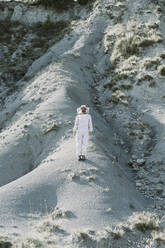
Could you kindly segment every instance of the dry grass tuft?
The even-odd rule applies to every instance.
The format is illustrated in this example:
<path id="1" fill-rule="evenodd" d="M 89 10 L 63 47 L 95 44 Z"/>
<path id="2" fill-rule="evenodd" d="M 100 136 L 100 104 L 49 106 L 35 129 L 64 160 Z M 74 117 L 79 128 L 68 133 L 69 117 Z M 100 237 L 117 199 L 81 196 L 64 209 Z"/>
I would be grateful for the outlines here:
<path id="1" fill-rule="evenodd" d="M 110 60 L 111 65 L 115 65 L 118 61 L 122 61 L 132 56 L 138 56 L 141 54 L 141 50 L 144 48 L 163 41 L 161 35 L 158 31 L 155 23 L 140 23 L 135 21 L 131 21 L 126 24 L 118 24 L 113 27 L 109 28 L 108 26 L 104 39 L 105 52 L 110 52 L 111 53 Z"/>
<path id="2" fill-rule="evenodd" d="M 161 76 L 165 76 L 165 65 L 160 65 L 158 68 L 158 72 Z"/>
<path id="3" fill-rule="evenodd" d="M 130 217 L 129 221 L 130 223 L 130 227 L 139 231 L 145 233 L 148 231 L 158 230 L 160 221 L 158 216 L 155 214 L 147 212 L 136 212 Z"/>
<path id="4" fill-rule="evenodd" d="M 41 233 L 42 232 L 51 233 L 55 233 L 60 231 L 61 232 L 63 231 L 58 224 L 55 223 L 51 220 L 45 220 L 41 222 L 40 222 L 38 226 L 37 227 L 37 231 Z"/>
<path id="5" fill-rule="evenodd" d="M 113 102 L 115 104 L 119 104 L 120 103 L 126 105 L 128 105 L 128 103 L 125 93 L 120 90 L 117 90 L 113 93 L 112 94 L 109 99 L 109 102 Z"/>
<path id="6" fill-rule="evenodd" d="M 73 213 L 72 212 L 68 210 L 60 209 L 58 207 L 56 208 L 55 209 L 51 214 L 52 219 L 63 218 L 69 218 L 73 216 Z"/>

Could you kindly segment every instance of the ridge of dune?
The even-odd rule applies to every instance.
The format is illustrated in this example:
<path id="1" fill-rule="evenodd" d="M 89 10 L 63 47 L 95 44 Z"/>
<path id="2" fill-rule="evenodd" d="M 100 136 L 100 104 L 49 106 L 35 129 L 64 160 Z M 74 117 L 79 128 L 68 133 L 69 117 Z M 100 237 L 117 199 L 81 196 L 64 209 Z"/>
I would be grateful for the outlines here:
<path id="1" fill-rule="evenodd" d="M 32 63 L 24 77 L 19 81 L 22 85 L 19 91 L 9 96 L 0 114 L 1 119 L 0 148 L 0 227 L 1 235 L 13 243 L 14 247 L 63 247 L 87 247 L 98 248 L 119 247 L 150 248 L 158 247 L 154 237 L 163 237 L 164 228 L 163 209 L 159 209 L 161 214 L 154 208 L 157 198 L 150 197 L 139 192 L 135 183 L 135 174 L 128 166 L 129 162 L 136 165 L 135 151 L 141 155 L 148 147 L 153 149 L 154 153 L 146 157 L 146 164 L 157 159 L 163 158 L 164 151 L 161 138 L 156 145 L 150 139 L 160 132 L 159 125 L 163 126 L 161 131 L 164 135 L 164 117 L 163 112 L 157 112 L 156 103 L 162 105 L 155 97 L 151 107 L 150 100 L 143 102 L 144 98 L 160 95 L 159 87 L 155 94 L 152 90 L 147 92 L 142 88 L 132 90 L 130 94 L 133 99 L 130 105 L 131 110 L 127 109 L 129 98 L 112 95 L 110 103 L 121 100 L 121 108 L 106 104 L 105 98 L 109 92 L 105 86 L 107 82 L 105 72 L 109 67 L 106 63 L 113 63 L 115 59 L 120 59 L 118 52 L 111 52 L 111 62 L 109 62 L 109 54 L 104 49 L 108 50 L 113 41 L 107 42 L 108 36 L 113 37 L 120 34 L 123 27 L 119 25 L 108 29 L 115 24 L 112 19 L 107 17 L 111 8 L 123 15 L 128 22 L 128 16 L 135 14 L 140 5 L 146 8 L 147 1 L 143 4 L 140 0 L 131 7 L 129 1 L 117 3 L 116 1 L 103 1 L 104 9 L 99 1 L 95 3 L 93 11 L 89 12 L 82 8 L 82 18 L 75 23 L 71 31 L 39 58 Z M 72 132 L 77 107 L 82 104 L 89 106 L 94 126 L 94 134 L 89 141 L 87 160 L 82 162 L 77 161 L 75 150 L 75 142 Z M 150 121 L 151 127 L 143 127 L 145 131 L 144 144 L 128 140 L 121 124 L 126 119 L 130 119 L 134 112 L 136 98 L 140 101 L 137 113 L 148 108 L 151 113 L 136 119 Z M 121 59 L 118 70 L 128 70 L 125 60 Z M 100 108 L 93 99 L 96 93 L 101 95 L 96 100 L 102 101 Z M 115 112 L 120 118 L 117 123 L 113 120 L 112 116 Z M 151 233 L 154 229 L 160 231 L 159 235 Z M 139 164 L 144 162 L 144 158 L 140 158 Z M 134 58 L 137 62 L 140 67 L 139 58 Z M 157 32 L 154 37 L 159 38 Z M 118 137 L 124 140 L 123 144 Z M 155 156 L 159 149 L 159 155 Z M 153 13 L 151 19 L 155 18 Z"/>

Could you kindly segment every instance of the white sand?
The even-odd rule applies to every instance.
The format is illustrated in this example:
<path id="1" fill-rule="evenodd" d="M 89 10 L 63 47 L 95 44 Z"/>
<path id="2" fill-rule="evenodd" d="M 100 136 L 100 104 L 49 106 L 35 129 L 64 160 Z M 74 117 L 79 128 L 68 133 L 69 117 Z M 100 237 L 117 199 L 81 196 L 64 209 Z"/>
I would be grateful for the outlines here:
<path id="1" fill-rule="evenodd" d="M 137 191 L 131 173 L 126 171 L 124 166 L 128 156 L 112 143 L 114 136 L 112 130 L 99 114 L 91 101 L 90 88 L 93 79 L 92 74 L 96 56 L 92 46 L 102 41 L 102 36 L 108 20 L 96 9 L 87 20 L 81 20 L 75 27 L 70 40 L 66 37 L 52 48 L 42 57 L 33 63 L 26 75 L 32 77 L 15 97 L 7 102 L 5 110 L 0 113 L 0 117 L 3 127 L 0 136 L 0 217 L 1 221 L 0 226 L 1 235 L 7 235 L 11 240 L 20 235 L 27 235 L 34 231 L 37 236 L 36 226 L 43 217 L 58 207 L 72 212 L 72 218 L 62 218 L 57 221 L 62 229 L 69 233 L 86 228 L 97 230 L 110 226 L 115 226 L 120 222 L 127 219 L 133 212 L 146 210 L 153 202 L 146 198 Z M 77 107 L 83 103 L 90 107 L 94 128 L 94 136 L 90 138 L 87 160 L 83 162 L 78 162 L 75 153 L 75 142 L 72 132 Z M 152 108 L 154 117 L 161 119 L 164 126 L 164 116 Z M 120 164 L 113 158 L 120 157 Z M 156 149 L 163 153 L 157 144 Z M 131 203 L 136 209 L 130 208 Z M 92 69 L 87 70 L 86 65 Z"/>

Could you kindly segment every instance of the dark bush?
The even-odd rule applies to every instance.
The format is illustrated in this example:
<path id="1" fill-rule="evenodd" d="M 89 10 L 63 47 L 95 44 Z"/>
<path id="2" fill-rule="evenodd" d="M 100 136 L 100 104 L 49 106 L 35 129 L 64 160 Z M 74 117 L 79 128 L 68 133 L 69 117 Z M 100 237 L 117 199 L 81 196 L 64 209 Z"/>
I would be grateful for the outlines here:
<path id="1" fill-rule="evenodd" d="M 36 0 L 35 4 L 40 5 L 41 5 L 47 8 L 50 7 L 55 9 L 59 11 L 61 11 L 66 10 L 72 6 L 73 6 L 74 3 L 75 5 L 77 1 L 80 5 L 86 5 L 87 3 L 91 3 L 95 1 L 93 0 L 76 0 L 78 1 L 72 0 Z"/>
<path id="2" fill-rule="evenodd" d="M 1 25 L 0 31 L 0 35 L 3 35 L 5 33 L 10 34 L 11 30 L 11 25 L 12 27 L 11 21 L 8 19 L 5 20 L 0 22 L 0 27 Z"/>
<path id="3" fill-rule="evenodd" d="M 45 6 L 46 8 L 49 7 L 53 8 L 60 11 L 66 10 L 73 5 L 74 1 L 72 0 L 37 0 L 36 4 L 37 2 L 37 4 Z"/>
<path id="4" fill-rule="evenodd" d="M 86 5 L 86 4 L 94 1 L 95 0 L 78 0 L 78 3 L 81 5 Z"/>

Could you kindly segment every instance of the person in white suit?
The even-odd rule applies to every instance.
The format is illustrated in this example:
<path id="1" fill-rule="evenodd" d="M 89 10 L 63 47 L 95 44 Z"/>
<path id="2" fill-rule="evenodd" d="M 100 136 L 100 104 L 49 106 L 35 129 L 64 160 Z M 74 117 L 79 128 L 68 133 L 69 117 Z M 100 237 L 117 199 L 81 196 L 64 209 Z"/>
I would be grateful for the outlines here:
<path id="1" fill-rule="evenodd" d="M 93 132 L 93 128 L 91 115 L 89 113 L 89 107 L 86 107 L 86 105 L 82 105 L 78 108 L 77 109 L 77 113 L 78 113 L 75 119 L 75 121 L 73 129 L 73 135 L 75 136 L 76 146 L 76 151 L 78 159 L 79 160 L 84 160 L 86 159 L 86 155 L 88 144 L 89 136 L 92 136 Z"/>

